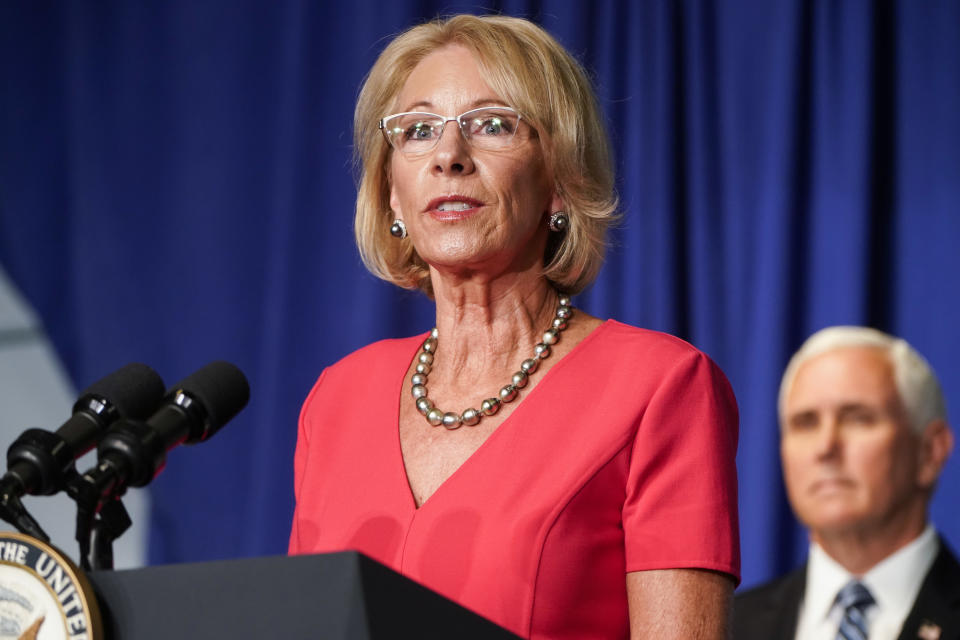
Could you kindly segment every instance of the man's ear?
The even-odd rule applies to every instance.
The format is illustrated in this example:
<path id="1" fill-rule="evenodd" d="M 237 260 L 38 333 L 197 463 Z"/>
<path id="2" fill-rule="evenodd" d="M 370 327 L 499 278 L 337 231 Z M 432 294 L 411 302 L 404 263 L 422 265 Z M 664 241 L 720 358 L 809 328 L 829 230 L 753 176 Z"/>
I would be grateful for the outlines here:
<path id="1" fill-rule="evenodd" d="M 929 423 L 920 435 L 920 440 L 917 482 L 921 488 L 933 488 L 954 446 L 954 438 L 952 430 L 945 420 L 937 419 Z"/>

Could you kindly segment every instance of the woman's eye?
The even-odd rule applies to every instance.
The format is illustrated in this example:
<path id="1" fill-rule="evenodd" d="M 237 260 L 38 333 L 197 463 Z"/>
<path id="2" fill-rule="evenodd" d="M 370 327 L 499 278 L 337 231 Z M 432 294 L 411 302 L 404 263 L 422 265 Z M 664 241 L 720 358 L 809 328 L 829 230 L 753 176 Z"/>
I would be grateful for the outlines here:
<path id="1" fill-rule="evenodd" d="M 417 124 L 407 128 L 405 132 L 405 138 L 409 140 L 421 140 L 430 138 L 432 134 L 432 129 L 427 125 L 421 124 Z"/>
<path id="2" fill-rule="evenodd" d="M 510 123 L 502 118 L 495 116 L 486 116 L 488 117 L 478 118 L 473 121 L 472 134 L 480 136 L 497 136 L 511 133 Z"/>
<path id="3" fill-rule="evenodd" d="M 509 133 L 510 129 L 504 121 L 499 118 L 492 118 L 483 123 L 483 134 L 489 136 L 497 136 L 505 133 Z"/>
<path id="4" fill-rule="evenodd" d="M 485 122 L 483 126 L 483 130 L 484 134 L 489 135 L 496 135 L 501 133 L 504 129 L 503 124 L 499 119 L 492 119 Z"/>

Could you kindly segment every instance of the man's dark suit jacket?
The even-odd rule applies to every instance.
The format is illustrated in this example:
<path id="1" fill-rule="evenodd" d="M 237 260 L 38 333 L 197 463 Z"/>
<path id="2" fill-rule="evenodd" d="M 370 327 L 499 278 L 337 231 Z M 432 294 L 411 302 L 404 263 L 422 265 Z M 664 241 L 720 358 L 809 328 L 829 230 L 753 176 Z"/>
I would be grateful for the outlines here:
<path id="1" fill-rule="evenodd" d="M 805 590 L 806 570 L 805 566 L 790 574 L 765 585 L 737 594 L 735 600 L 733 618 L 733 640 L 793 640 L 796 630 L 799 606 Z M 960 564 L 941 538 L 939 552 L 922 584 L 916 600 L 904 623 L 898 640 L 934 640 L 960 640 Z M 935 626 L 941 631 L 939 637 L 932 635 Z M 921 628 L 926 635 L 921 635 Z"/>

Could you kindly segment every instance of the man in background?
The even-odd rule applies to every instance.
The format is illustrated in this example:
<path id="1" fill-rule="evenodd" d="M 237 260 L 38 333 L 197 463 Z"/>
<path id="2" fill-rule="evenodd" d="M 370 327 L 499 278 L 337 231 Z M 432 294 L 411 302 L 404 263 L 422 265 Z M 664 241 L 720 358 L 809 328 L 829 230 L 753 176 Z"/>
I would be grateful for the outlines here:
<path id="1" fill-rule="evenodd" d="M 734 639 L 861 640 L 939 640 L 960 639 L 960 564 L 928 521 L 928 506 L 940 474 L 953 446 L 940 386 L 929 364 L 905 341 L 866 327 L 831 327 L 812 335 L 792 358 L 782 378 L 779 400 L 782 467 L 789 500 L 797 517 L 810 531 L 808 564 L 791 574 L 735 597 Z"/>

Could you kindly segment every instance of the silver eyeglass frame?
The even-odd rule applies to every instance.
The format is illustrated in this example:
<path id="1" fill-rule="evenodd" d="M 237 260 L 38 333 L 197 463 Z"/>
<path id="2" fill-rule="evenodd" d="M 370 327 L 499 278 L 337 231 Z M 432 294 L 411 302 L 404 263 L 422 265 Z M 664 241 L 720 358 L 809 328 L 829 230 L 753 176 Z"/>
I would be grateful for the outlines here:
<path id="1" fill-rule="evenodd" d="M 503 110 L 511 112 L 517 116 L 517 124 L 509 139 L 515 139 L 521 122 L 527 122 L 523 115 L 514 108 L 499 105 L 479 107 L 469 110 L 457 116 L 445 116 L 429 112 L 414 111 L 391 114 L 381 118 L 378 122 L 378 127 L 388 145 L 395 150 L 404 155 L 411 156 L 416 156 L 428 153 L 437 147 L 445 131 L 447 122 L 456 122 L 460 133 L 467 143 L 474 147 L 486 150 L 491 150 L 475 144 L 471 136 L 464 131 L 463 124 L 463 119 L 473 113 L 494 110 Z M 433 142 L 429 147 L 412 151 L 408 151 L 395 144 L 391 138 L 385 125 L 388 120 L 406 115 L 416 115 L 427 116 L 442 121 L 439 134 L 435 137 Z"/>

